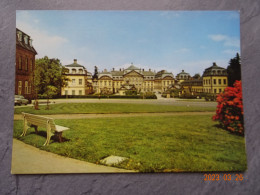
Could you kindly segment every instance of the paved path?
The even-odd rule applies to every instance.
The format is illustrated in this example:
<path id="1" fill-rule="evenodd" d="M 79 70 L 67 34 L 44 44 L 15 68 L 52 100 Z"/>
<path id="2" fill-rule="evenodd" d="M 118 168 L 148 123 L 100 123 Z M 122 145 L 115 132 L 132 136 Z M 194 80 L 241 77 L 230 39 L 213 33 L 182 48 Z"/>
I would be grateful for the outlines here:
<path id="1" fill-rule="evenodd" d="M 12 174 L 44 174 L 48 173 L 52 174 L 61 173 L 104 173 L 127 172 L 134 172 L 136 171 L 127 170 L 111 167 L 99 165 L 69 158 L 41 150 L 32 146 L 26 144 L 18 140 L 14 139 L 13 140 L 12 165 Z"/>
<path id="2" fill-rule="evenodd" d="M 147 116 L 170 116 L 197 115 L 202 115 L 215 114 L 215 110 L 214 112 L 176 112 L 158 113 L 129 113 L 111 114 L 64 114 L 46 115 L 41 115 L 43 116 L 50 117 L 56 119 L 75 119 L 94 118 L 101 118 L 112 117 L 110 118 L 119 117 L 128 117 Z M 21 114 L 14 114 L 14 120 L 21 120 L 23 119 Z"/>

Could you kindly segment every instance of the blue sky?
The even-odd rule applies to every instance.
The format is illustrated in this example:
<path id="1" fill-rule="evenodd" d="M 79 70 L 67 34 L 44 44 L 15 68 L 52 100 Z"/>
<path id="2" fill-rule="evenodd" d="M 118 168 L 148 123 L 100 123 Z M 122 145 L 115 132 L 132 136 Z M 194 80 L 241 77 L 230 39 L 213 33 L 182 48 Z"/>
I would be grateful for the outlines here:
<path id="1" fill-rule="evenodd" d="M 38 53 L 36 58 L 40 58 L 46 55 L 51 58 L 59 58 L 63 65 L 71 64 L 74 59 L 78 59 L 78 63 L 84 65 L 87 69 L 93 73 L 94 66 L 97 66 L 99 70 L 117 68 L 126 68 L 133 62 L 135 66 L 158 71 L 164 69 L 170 71 L 175 75 L 183 69 L 193 75 L 196 73 L 202 74 L 204 69 L 210 66 L 214 62 L 223 67 L 227 67 L 229 60 L 235 56 L 237 52 L 240 53 L 240 39 L 239 12 L 235 11 L 62 11 L 27 10 L 23 11 L 17 11 L 16 20 L 16 27 L 30 35 L 33 40 L 33 44 Z"/>

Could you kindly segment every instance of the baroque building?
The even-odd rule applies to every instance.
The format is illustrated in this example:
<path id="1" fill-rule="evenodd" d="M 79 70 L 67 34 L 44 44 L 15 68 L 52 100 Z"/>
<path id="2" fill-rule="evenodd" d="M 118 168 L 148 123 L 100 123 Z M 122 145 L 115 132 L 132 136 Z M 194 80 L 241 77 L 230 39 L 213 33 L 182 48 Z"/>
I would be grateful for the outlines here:
<path id="1" fill-rule="evenodd" d="M 32 40 L 30 36 L 25 33 L 17 28 L 16 29 L 16 62 L 15 83 L 15 94 L 19 95 L 23 95 L 24 97 L 30 101 L 34 98 L 34 87 L 33 82 L 35 66 L 35 55 L 37 55 L 37 53 L 32 44 Z"/>
<path id="2" fill-rule="evenodd" d="M 94 88 L 96 93 L 107 94 L 116 94 L 118 93 L 123 94 L 122 89 L 130 89 L 129 87 L 133 88 L 139 92 L 156 92 L 154 91 L 162 92 L 167 90 L 168 86 L 169 86 L 175 82 L 173 74 L 168 72 L 164 70 L 159 72 L 151 71 L 151 68 L 147 71 L 143 69 L 137 67 L 132 64 L 128 68 L 124 69 L 115 70 L 114 68 L 109 73 L 106 69 L 103 71 L 98 73 L 97 78 L 93 78 L 93 83 L 95 82 Z"/>
<path id="3" fill-rule="evenodd" d="M 69 80 L 67 86 L 62 88 L 61 93 L 61 95 L 86 95 L 92 92 L 92 86 L 90 82 L 92 76 L 90 72 L 89 74 L 84 66 L 77 63 L 77 59 L 74 59 L 74 61 L 72 64 L 66 65 L 65 64 L 66 71 L 66 75 Z"/>
<path id="4" fill-rule="evenodd" d="M 228 85 L 227 70 L 224 68 L 220 67 L 214 62 L 212 66 L 208 68 L 205 69 L 203 73 L 202 78 L 190 78 L 187 80 L 182 81 L 181 84 L 183 88 L 183 92 L 187 92 L 192 93 L 196 92 L 199 93 L 203 93 L 201 92 L 208 93 L 217 94 L 223 92 Z"/>

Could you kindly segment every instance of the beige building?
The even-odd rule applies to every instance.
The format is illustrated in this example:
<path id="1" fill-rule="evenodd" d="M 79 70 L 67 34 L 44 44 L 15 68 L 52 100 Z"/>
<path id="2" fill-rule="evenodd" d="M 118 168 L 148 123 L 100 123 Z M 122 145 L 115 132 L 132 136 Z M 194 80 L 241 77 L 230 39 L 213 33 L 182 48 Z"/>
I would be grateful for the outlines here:
<path id="1" fill-rule="evenodd" d="M 206 69 L 205 70 L 203 74 L 203 91 L 207 93 L 219 93 L 223 92 L 228 85 L 227 70 L 224 68 L 217 66 L 215 62 L 214 62 L 212 66 Z"/>
<path id="2" fill-rule="evenodd" d="M 122 86 L 126 87 L 126 85 L 134 87 L 138 92 L 143 92 L 166 91 L 169 85 L 174 84 L 174 79 L 173 74 L 165 71 L 164 70 L 157 73 L 151 70 L 145 71 L 144 69 L 138 68 L 132 64 L 126 69 L 121 69 L 117 70 L 113 69 L 113 70 L 109 72 L 105 69 L 104 71 L 98 73 L 98 78 L 93 78 L 93 85 L 96 93 L 109 94 L 122 94 Z"/>
<path id="3" fill-rule="evenodd" d="M 74 59 L 74 63 L 73 64 L 65 65 L 65 67 L 67 70 L 66 75 L 68 79 L 69 79 L 68 84 L 66 87 L 62 88 L 61 95 L 85 95 L 89 94 L 89 90 L 93 87 L 92 86 L 89 82 L 91 80 L 85 67 L 77 63 L 77 59 Z"/>

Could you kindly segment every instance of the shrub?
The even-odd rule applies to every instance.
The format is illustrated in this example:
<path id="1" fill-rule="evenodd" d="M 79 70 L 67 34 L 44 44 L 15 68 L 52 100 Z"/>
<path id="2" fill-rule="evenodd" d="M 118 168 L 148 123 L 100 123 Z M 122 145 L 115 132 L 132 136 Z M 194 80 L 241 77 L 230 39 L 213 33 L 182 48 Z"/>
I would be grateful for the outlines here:
<path id="1" fill-rule="evenodd" d="M 237 133 L 241 135 L 244 135 L 244 130 L 243 113 L 242 94 L 242 90 L 241 81 L 237 81 L 234 83 L 234 87 L 227 87 L 224 92 L 219 94 L 217 97 L 217 101 L 218 105 L 217 106 L 216 115 L 214 115 L 212 119 L 216 121 L 219 121 L 221 125 L 229 131 L 232 132 Z"/>

